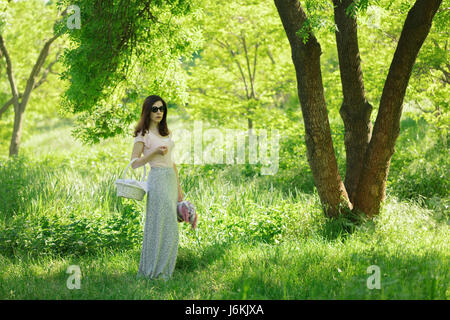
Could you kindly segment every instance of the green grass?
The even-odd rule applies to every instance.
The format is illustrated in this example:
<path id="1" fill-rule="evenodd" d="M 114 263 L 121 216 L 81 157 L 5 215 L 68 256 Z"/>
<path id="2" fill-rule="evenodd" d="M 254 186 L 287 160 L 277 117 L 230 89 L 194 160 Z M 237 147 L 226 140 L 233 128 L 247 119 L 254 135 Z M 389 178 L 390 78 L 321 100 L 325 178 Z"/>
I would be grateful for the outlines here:
<path id="1" fill-rule="evenodd" d="M 28 133 L 29 139 L 23 142 L 18 160 L 10 161 L 4 156 L 0 160 L 0 299 L 448 299 L 450 295 L 449 283 L 448 162 L 443 146 L 424 122 L 415 122 L 407 119 L 402 122 L 402 127 L 391 166 L 387 190 L 387 198 L 380 214 L 374 220 L 355 225 L 344 219 L 330 220 L 324 217 L 303 155 L 292 153 L 280 158 L 280 170 L 275 176 L 259 176 L 259 169 L 249 166 L 177 165 L 185 197 L 195 204 L 199 215 L 198 229 L 194 233 L 187 224 L 180 224 L 180 247 L 173 278 L 169 281 L 136 279 L 140 253 L 145 203 L 116 197 L 114 182 L 129 161 L 132 139 L 118 137 L 93 147 L 85 147 L 69 138 L 70 122 L 52 122 Z M 78 264 L 82 274 L 80 290 L 67 289 L 67 267 Z M 377 264 L 381 274 L 381 289 L 368 289 L 366 284 L 369 275 L 366 268 Z M 286 137 L 281 148 L 288 149 L 302 138 Z M 344 154 L 338 151 L 338 164 L 345 163 Z M 181 124 L 174 122 L 168 125 L 175 130 Z M 303 159 L 297 164 L 291 160 L 297 157 Z"/>

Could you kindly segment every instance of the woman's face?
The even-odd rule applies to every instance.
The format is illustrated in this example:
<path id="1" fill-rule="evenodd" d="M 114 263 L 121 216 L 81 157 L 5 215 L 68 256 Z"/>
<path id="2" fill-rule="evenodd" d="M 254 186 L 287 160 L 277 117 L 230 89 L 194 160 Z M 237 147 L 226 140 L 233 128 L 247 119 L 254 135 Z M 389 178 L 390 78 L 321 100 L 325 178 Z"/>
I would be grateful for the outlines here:
<path id="1" fill-rule="evenodd" d="M 152 107 L 151 118 L 152 121 L 158 124 L 162 119 L 164 112 L 163 108 L 163 104 L 161 100 L 159 100 L 155 102 Z M 153 109 L 158 108 L 160 108 L 154 112 L 155 110 Z"/>

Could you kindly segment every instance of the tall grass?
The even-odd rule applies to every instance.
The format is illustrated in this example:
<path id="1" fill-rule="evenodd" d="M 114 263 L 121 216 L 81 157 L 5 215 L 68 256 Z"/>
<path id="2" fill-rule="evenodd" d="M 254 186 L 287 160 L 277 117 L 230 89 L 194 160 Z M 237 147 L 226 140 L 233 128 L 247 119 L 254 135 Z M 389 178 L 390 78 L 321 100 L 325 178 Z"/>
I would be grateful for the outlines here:
<path id="1" fill-rule="evenodd" d="M 22 147 L 20 156 L 13 161 L 5 157 L 0 160 L 0 286 L 0 299 L 332 299 L 447 299 L 449 295 L 448 161 L 441 144 L 423 122 L 418 123 L 407 119 L 402 124 L 402 129 L 391 165 L 386 199 L 379 217 L 356 225 L 344 217 L 330 221 L 324 216 L 306 163 L 302 154 L 301 148 L 294 148 L 303 138 L 289 135 L 284 137 L 280 150 L 292 150 L 280 157 L 280 170 L 275 176 L 260 176 L 257 168 L 246 165 L 225 166 L 177 164 L 185 197 L 195 204 L 199 215 L 198 229 L 194 231 L 186 224 L 180 224 L 180 247 L 173 279 L 167 282 L 136 280 L 141 246 L 145 203 L 117 197 L 114 183 L 129 160 L 132 138 L 117 138 L 93 147 L 84 147 L 69 138 L 70 124 L 66 123 L 51 130 L 32 134 Z M 71 290 L 66 287 L 68 265 L 79 265 L 82 273 L 81 290 Z M 381 272 L 381 289 L 368 289 L 367 284 L 367 267 L 378 265 Z M 338 152 L 339 164 L 345 163 L 344 154 Z M 137 178 L 141 171 L 130 172 Z M 45 149 L 39 146 L 45 141 Z"/>

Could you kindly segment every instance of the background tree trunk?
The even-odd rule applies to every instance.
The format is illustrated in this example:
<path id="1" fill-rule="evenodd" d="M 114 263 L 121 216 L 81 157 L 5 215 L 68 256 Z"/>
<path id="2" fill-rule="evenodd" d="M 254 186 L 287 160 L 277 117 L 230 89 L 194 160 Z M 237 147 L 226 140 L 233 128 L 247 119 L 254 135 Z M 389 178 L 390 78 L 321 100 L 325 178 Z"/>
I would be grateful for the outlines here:
<path id="1" fill-rule="evenodd" d="M 343 182 L 339 174 L 334 150 L 331 137 L 331 133 L 325 101 L 320 65 L 321 48 L 314 35 L 310 32 L 308 41 L 305 45 L 296 33 L 302 26 L 306 19 L 306 15 L 300 5 L 299 0 L 274 0 L 277 9 L 291 46 L 292 57 L 296 72 L 298 92 L 305 126 L 305 138 L 307 150 L 307 157 L 324 211 L 328 216 L 336 216 L 340 211 L 340 207 L 352 208 Z"/>
<path id="2" fill-rule="evenodd" d="M 15 117 L 14 120 L 14 126 L 10 145 L 10 149 L 9 156 L 17 154 L 18 150 L 18 139 L 20 142 L 21 132 L 21 116 L 19 99 L 19 95 L 16 83 L 14 77 L 13 68 L 11 60 L 7 49 L 6 48 L 3 37 L 0 34 L 0 49 L 6 61 L 6 69 L 11 90 L 12 96 L 12 102 L 14 106 Z"/>

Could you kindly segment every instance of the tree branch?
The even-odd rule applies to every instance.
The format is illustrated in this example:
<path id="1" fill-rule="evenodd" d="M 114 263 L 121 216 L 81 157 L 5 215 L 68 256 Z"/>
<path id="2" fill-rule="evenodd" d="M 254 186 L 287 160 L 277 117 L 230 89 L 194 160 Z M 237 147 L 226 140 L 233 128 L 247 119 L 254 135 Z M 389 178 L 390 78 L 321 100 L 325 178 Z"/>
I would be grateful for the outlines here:
<path id="1" fill-rule="evenodd" d="M 254 82 L 255 76 L 256 67 L 257 59 L 257 52 L 259 45 L 259 43 L 256 43 L 255 46 L 254 62 L 253 67 L 253 75 L 252 77 Z M 256 96 L 253 97 L 256 99 Z"/>
<path id="2" fill-rule="evenodd" d="M 7 73 L 13 98 L 13 103 L 16 110 L 19 111 L 19 95 L 16 83 L 14 78 L 13 69 L 12 63 L 10 58 L 9 53 L 4 42 L 3 36 L 0 33 L 0 49 L 5 58 L 7 67 Z"/>
<path id="3" fill-rule="evenodd" d="M 52 69 L 53 65 L 57 62 L 60 56 L 62 51 L 60 50 L 56 55 L 55 59 L 50 63 L 49 64 L 43 72 L 43 73 L 40 80 L 34 84 L 33 90 L 37 88 L 45 82 L 47 77 L 48 73 L 56 74 L 58 73 L 53 72 Z"/>
<path id="4" fill-rule="evenodd" d="M 229 51 L 234 60 L 237 65 L 241 75 L 241 77 L 244 83 L 247 99 L 249 99 L 248 85 L 247 84 L 246 79 L 241 66 L 236 56 L 236 54 L 227 41 L 224 41 L 222 44 L 217 38 L 216 41 Z"/>
<path id="5" fill-rule="evenodd" d="M 7 109 L 8 109 L 10 105 L 13 105 L 14 99 L 15 98 L 10 98 L 2 107 L 0 110 L 0 118 L 2 117 L 3 113 L 5 113 Z M 20 94 L 19 92 L 18 98 L 20 99 L 22 96 L 21 92 Z"/>
<path id="6" fill-rule="evenodd" d="M 25 90 L 24 91 L 20 106 L 21 106 L 21 111 L 24 112 L 32 90 L 34 89 L 36 76 L 38 75 L 49 53 L 50 46 L 60 35 L 53 35 L 50 39 L 46 41 L 32 70 L 28 78 Z"/>
<path id="7" fill-rule="evenodd" d="M 242 42 L 245 54 L 246 61 L 247 65 L 247 69 L 250 81 L 251 91 L 251 96 L 249 96 L 255 98 L 254 86 L 253 79 L 251 73 L 250 63 L 249 60 L 249 56 L 246 44 L 245 36 L 243 32 L 241 32 L 241 34 L 240 38 Z"/>
<path id="8" fill-rule="evenodd" d="M 385 83 L 380 101 L 379 109 L 373 131 L 372 138 L 367 149 L 364 162 L 364 169 L 359 182 L 354 204 L 356 208 L 370 216 L 379 212 L 381 203 L 385 198 L 385 187 L 391 159 L 394 149 L 395 143 L 400 131 L 400 121 L 405 93 L 416 58 L 431 28 L 433 18 L 443 0 L 417 0 L 409 11 L 403 27 Z"/>
<path id="9" fill-rule="evenodd" d="M 275 65 L 275 61 L 271 52 L 269 46 L 267 46 L 267 52 L 270 59 L 273 65 L 274 63 Z"/>

